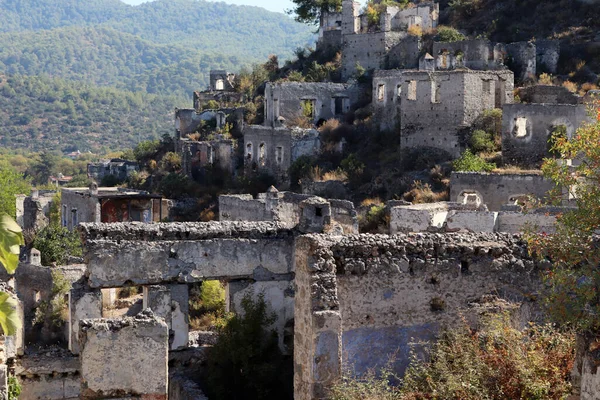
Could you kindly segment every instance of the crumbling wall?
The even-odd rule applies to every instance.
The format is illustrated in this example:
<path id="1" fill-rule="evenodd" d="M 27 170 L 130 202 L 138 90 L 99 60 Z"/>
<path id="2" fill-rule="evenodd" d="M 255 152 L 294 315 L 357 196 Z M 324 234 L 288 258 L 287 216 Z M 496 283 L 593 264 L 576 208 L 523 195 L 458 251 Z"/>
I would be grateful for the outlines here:
<path id="1" fill-rule="evenodd" d="M 169 333 L 167 325 L 163 320 L 154 316 L 151 311 L 145 311 L 136 316 L 115 320 L 107 319 L 81 320 L 79 336 L 81 345 L 81 399 L 93 399 L 134 397 L 166 400 L 168 391 L 168 345 Z"/>
<path id="2" fill-rule="evenodd" d="M 478 197 L 482 203 L 486 205 L 490 211 L 500 211 L 504 205 L 511 202 L 514 203 L 515 198 L 525 195 L 532 195 L 539 198 L 543 198 L 548 192 L 554 188 L 553 182 L 545 178 L 540 174 L 501 174 L 466 172 L 454 172 L 451 174 L 450 189 L 450 200 L 461 203 L 466 201 L 465 195 L 472 195 Z"/>
<path id="3" fill-rule="evenodd" d="M 254 125 L 250 125 L 244 128 L 244 163 L 246 170 L 251 172 L 260 171 L 265 171 L 276 177 L 281 182 L 286 182 L 288 169 L 293 161 L 291 152 L 292 146 L 292 134 L 290 129 L 284 128 L 276 128 Z"/>
<path id="4" fill-rule="evenodd" d="M 279 83 L 267 83 L 265 90 L 265 126 L 277 126 L 280 117 L 290 122 L 298 117 L 305 116 L 307 111 L 306 106 L 307 101 L 312 102 L 312 114 L 309 118 L 311 122 L 315 123 L 342 115 L 349 111 L 351 105 L 357 102 L 359 94 L 358 86 L 338 83 L 322 82 L 281 82 Z"/>
<path id="5" fill-rule="evenodd" d="M 557 104 L 511 104 L 503 107 L 502 128 L 502 156 L 505 164 L 539 168 L 544 158 L 550 156 L 550 146 L 548 141 L 552 133 L 557 127 L 562 126 L 566 129 L 567 138 L 571 137 L 582 123 L 588 119 L 585 105 Z"/>
<path id="6" fill-rule="evenodd" d="M 375 32 L 371 33 L 348 34 L 344 35 L 344 42 L 342 54 L 342 78 L 345 82 L 356 74 L 356 66 L 359 65 L 367 70 L 377 70 L 385 67 L 388 52 L 399 43 L 403 39 L 409 35 L 405 32 Z"/>
<path id="7" fill-rule="evenodd" d="M 242 194 L 238 195 L 223 195 L 219 196 L 219 221 L 273 221 L 273 210 L 267 210 L 264 199 L 253 199 L 252 195 L 246 194 Z"/>
<path id="8" fill-rule="evenodd" d="M 418 68 L 419 58 L 421 47 L 421 39 L 417 36 L 407 36 L 389 50 L 387 56 L 385 67 L 388 69 L 407 69 Z"/>
<path id="9" fill-rule="evenodd" d="M 559 104 L 570 104 L 574 105 L 579 104 L 583 101 L 581 97 L 571 92 L 566 88 L 562 86 L 544 85 L 539 84 L 527 87 L 519 88 L 519 96 L 522 103 L 536 103 Z"/>
<path id="10" fill-rule="evenodd" d="M 476 70 L 482 70 L 495 69 L 499 67 L 498 63 L 493 58 L 490 58 L 490 54 L 493 54 L 491 42 L 486 39 L 474 39 L 455 42 L 434 42 L 433 47 L 433 55 L 436 59 L 436 70 L 447 70 L 459 67 L 465 67 Z"/>
<path id="11" fill-rule="evenodd" d="M 400 125 L 400 120 L 402 100 L 402 93 L 404 82 L 403 71 L 399 70 L 378 70 L 374 72 L 373 81 L 373 89 L 371 106 L 373 111 L 373 120 L 378 122 L 380 129 L 385 130 L 390 130 L 397 129 Z"/>
<path id="12" fill-rule="evenodd" d="M 74 190 L 65 189 L 61 190 L 61 219 L 62 225 L 72 230 L 75 226 L 74 222 L 101 222 L 101 208 L 100 203 L 97 198 L 92 197 L 87 193 L 78 193 Z M 73 210 L 76 210 L 77 221 L 73 221 Z"/>
<path id="13" fill-rule="evenodd" d="M 361 235 L 335 238 L 321 235 L 309 235 L 299 237 L 296 256 L 296 280 L 298 288 L 296 295 L 295 362 L 295 394 L 297 399 L 325 399 L 328 387 L 340 377 L 342 366 L 359 377 L 370 369 L 382 368 L 391 360 L 393 369 L 402 374 L 409 362 L 410 343 L 433 339 L 441 327 L 455 325 L 462 314 L 468 319 L 477 318 L 477 304 L 498 297 L 517 306 L 516 318 L 522 323 L 541 318 L 532 299 L 541 286 L 536 261 L 529 257 L 525 244 L 519 237 L 507 234 L 416 234 L 391 236 L 377 235 Z"/>
<path id="14" fill-rule="evenodd" d="M 39 399 L 52 400 L 74 400 L 79 399 L 80 390 L 79 359 L 63 351 L 55 349 L 44 353 L 29 354 L 18 359 L 14 366 L 15 375 L 18 379 L 22 387 L 22 391 L 19 397 L 20 400 L 35 400 Z"/>
<path id="15" fill-rule="evenodd" d="M 512 73 L 508 71 L 477 71 L 456 70 L 452 71 L 404 71 L 401 92 L 401 148 L 429 147 L 442 150 L 454 157 L 458 157 L 464 145 L 461 131 L 467 127 L 485 110 L 503 106 L 504 104 L 512 102 Z"/>
<path id="16" fill-rule="evenodd" d="M 336 199 L 341 199 L 348 200 L 350 197 L 348 189 L 346 185 L 343 181 L 337 180 L 322 181 L 302 180 L 301 182 L 302 193 L 305 194 L 313 195 L 325 198 Z"/>
<path id="17" fill-rule="evenodd" d="M 560 56 L 560 42 L 557 40 L 536 40 L 535 44 L 536 48 L 536 73 L 538 74 L 545 73 L 556 74 L 558 63 Z"/>
<path id="18" fill-rule="evenodd" d="M 16 204 L 16 222 L 25 230 L 33 229 L 38 231 L 48 225 L 50 208 L 52 204 L 56 191 L 45 190 L 41 191 L 34 189 L 31 196 L 17 195 Z"/>
<path id="19" fill-rule="evenodd" d="M 505 62 L 508 67 L 514 72 L 515 80 L 517 82 L 523 82 L 535 79 L 537 71 L 537 57 L 535 44 L 531 42 L 516 42 L 503 45 L 503 51 L 507 54 Z"/>

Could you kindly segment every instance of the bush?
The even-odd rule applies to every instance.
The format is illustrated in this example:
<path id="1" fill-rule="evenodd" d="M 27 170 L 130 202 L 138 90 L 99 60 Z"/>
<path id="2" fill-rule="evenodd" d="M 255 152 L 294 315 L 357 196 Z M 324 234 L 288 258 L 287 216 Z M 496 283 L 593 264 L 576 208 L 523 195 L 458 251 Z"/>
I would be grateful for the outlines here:
<path id="1" fill-rule="evenodd" d="M 387 228 L 389 225 L 389 220 L 386 214 L 386 208 L 384 204 L 372 204 L 364 217 L 359 218 L 359 229 L 361 233 L 387 233 Z"/>
<path id="2" fill-rule="evenodd" d="M 474 400 L 487 399 L 562 399 L 570 394 L 571 386 L 569 380 L 574 358 L 574 334 L 561 332 L 549 325 L 541 326 L 532 325 L 523 331 L 518 330 L 511 326 L 508 314 L 488 315 L 483 319 L 481 329 L 474 331 L 464 321 L 458 328 L 444 332 L 428 352 L 428 361 L 423 361 L 413 351 L 411 364 L 406 371 L 400 387 L 390 386 L 388 382 L 396 378 L 390 371 L 384 370 L 379 375 L 371 374 L 360 380 L 347 378 L 333 388 L 331 399 L 336 400 L 383 399 L 387 400 L 448 399 Z"/>
<path id="3" fill-rule="evenodd" d="M 439 26 L 437 29 L 436 41 L 441 42 L 455 42 L 465 40 L 465 36 L 454 28 L 446 26 Z"/>
<path id="4" fill-rule="evenodd" d="M 12 376 L 8 378 L 8 400 L 17 400 L 21 394 L 22 388 L 18 380 L 15 376 Z"/>
<path id="5" fill-rule="evenodd" d="M 492 135 L 482 130 L 475 130 L 471 136 L 470 143 L 470 147 L 475 153 L 484 152 L 490 152 L 495 150 L 496 146 Z"/>
<path id="6" fill-rule="evenodd" d="M 211 350 L 208 357 L 208 373 L 207 380 L 209 398 L 229 400 L 256 399 L 292 399 L 293 393 L 292 365 L 286 362 L 279 348 L 277 335 L 274 330 L 269 331 L 269 326 L 275 322 L 276 316 L 268 312 L 264 298 L 264 294 L 260 294 L 255 302 L 248 293 L 241 301 L 242 313 L 233 317 L 220 329 L 217 342 Z"/>
<path id="7" fill-rule="evenodd" d="M 190 291 L 190 297 L 189 301 L 190 309 L 190 324 L 193 330 L 212 330 L 223 325 L 226 321 L 225 290 L 221 282 L 217 280 L 203 281 L 200 285 L 194 285 Z"/>
<path id="8" fill-rule="evenodd" d="M 490 172 L 496 168 L 496 164 L 487 162 L 479 156 L 475 155 L 468 149 L 461 155 L 461 157 L 453 161 L 452 164 L 454 171 L 461 172 Z"/>
<path id="9" fill-rule="evenodd" d="M 434 193 L 431 187 L 428 183 L 423 184 L 421 181 L 415 181 L 413 185 L 410 190 L 403 195 L 404 200 L 409 201 L 415 204 L 428 203 L 433 203 L 448 200 L 448 191 Z"/>
<path id="10" fill-rule="evenodd" d="M 65 264 L 70 256 L 77 257 L 82 257 L 82 246 L 80 237 L 76 231 L 69 231 L 68 229 L 57 224 L 50 224 L 39 232 L 32 245 L 41 252 L 41 260 L 43 265 L 50 265 L 54 263 L 61 265 Z"/>

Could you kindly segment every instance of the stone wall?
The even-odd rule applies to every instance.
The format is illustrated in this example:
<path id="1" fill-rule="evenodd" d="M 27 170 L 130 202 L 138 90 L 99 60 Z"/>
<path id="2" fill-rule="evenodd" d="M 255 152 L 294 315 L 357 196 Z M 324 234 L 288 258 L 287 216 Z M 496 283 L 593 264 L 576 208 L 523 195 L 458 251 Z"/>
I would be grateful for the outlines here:
<path id="1" fill-rule="evenodd" d="M 219 221 L 273 221 L 273 214 L 272 210 L 267 210 L 264 199 L 254 199 L 250 194 L 242 194 L 238 195 L 220 195 L 218 200 L 219 202 Z"/>
<path id="2" fill-rule="evenodd" d="M 432 339 L 442 326 L 455 326 L 461 314 L 471 319 L 478 317 L 477 305 L 491 298 L 498 298 L 515 304 L 518 309 L 517 316 L 521 323 L 539 319 L 536 304 L 531 302 L 540 286 L 536 262 L 529 258 L 525 244 L 519 237 L 507 234 L 416 234 L 391 236 L 377 235 L 362 235 L 336 238 L 319 235 L 302 236 L 298 240 L 296 259 L 296 281 L 297 285 L 295 313 L 295 399 L 325 399 L 328 387 L 339 378 L 343 367 L 360 377 L 369 369 L 383 367 L 394 356 L 392 367 L 401 374 L 408 364 L 411 343 Z"/>
<path id="3" fill-rule="evenodd" d="M 587 112 L 584 105 L 561 104 L 508 104 L 503 108 L 502 127 L 502 156 L 505 164 L 539 168 L 544 158 L 550 156 L 548 140 L 554 129 L 560 126 L 565 126 L 568 139 L 572 136 L 581 124 L 588 119 Z"/>
<path id="4" fill-rule="evenodd" d="M 292 134 L 291 130 L 283 127 L 276 128 L 254 125 L 250 125 L 244 128 L 244 164 L 247 172 L 265 171 L 277 178 L 278 182 L 287 182 L 287 172 L 292 162 Z"/>
<path id="5" fill-rule="evenodd" d="M 357 64 L 368 70 L 375 70 L 383 68 L 386 66 L 388 52 L 409 35 L 405 32 L 375 32 L 369 33 L 348 34 L 344 35 L 344 40 L 342 56 L 342 78 L 345 82 L 356 74 L 356 66 Z"/>
<path id="6" fill-rule="evenodd" d="M 116 320 L 105 319 L 83 320 L 80 323 L 79 337 L 81 345 L 81 399 L 123 398 L 128 397 L 166 400 L 168 391 L 168 350 L 169 330 L 164 320 L 155 317 L 151 312 L 146 311 L 134 317 L 128 317 Z"/>
<path id="7" fill-rule="evenodd" d="M 55 349 L 49 352 L 27 355 L 17 360 L 14 367 L 14 372 L 21 385 L 22 391 L 19 397 L 20 400 L 35 400 L 39 399 L 52 400 L 74 400 L 79 399 L 80 389 L 80 374 L 79 376 L 80 365 L 78 357 L 73 356 L 63 351 Z"/>
<path id="8" fill-rule="evenodd" d="M 490 40 L 480 39 L 468 40 L 454 42 L 434 42 L 433 47 L 433 55 L 436 59 L 436 70 L 448 70 L 460 67 L 466 67 L 470 69 L 479 70 L 497 69 L 500 65 L 494 58 L 490 58 L 492 46 Z"/>
<path id="9" fill-rule="evenodd" d="M 579 104 L 583 101 L 581 97 L 571 92 L 566 88 L 561 86 L 543 85 L 539 84 L 527 87 L 519 88 L 519 97 L 523 103 L 536 103 L 559 104 Z"/>
<path id="10" fill-rule="evenodd" d="M 78 222 L 101 222 L 101 206 L 98 199 L 89 195 L 88 193 L 78 193 L 76 190 L 64 189 L 61 192 L 61 213 L 62 225 L 72 230 Z M 73 211 L 76 209 L 77 221 L 73 221 Z"/>
<path id="11" fill-rule="evenodd" d="M 342 199 L 346 200 L 350 199 L 350 196 L 348 188 L 345 182 L 338 180 L 321 181 L 304 180 L 300 181 L 302 193 L 305 194 L 313 195 L 325 198 L 338 199 Z"/>
<path id="12" fill-rule="evenodd" d="M 287 121 L 291 121 L 305 114 L 307 102 L 312 102 L 312 111 L 311 122 L 315 123 L 342 115 L 349 111 L 351 105 L 357 102 L 359 94 L 358 87 L 346 84 L 323 82 L 283 82 L 279 83 L 267 83 L 265 90 L 265 126 L 276 126 L 280 117 Z"/>
<path id="13" fill-rule="evenodd" d="M 404 79 L 402 70 L 378 70 L 374 72 L 372 90 L 372 101 L 371 105 L 373 112 L 373 119 L 378 122 L 379 128 L 383 130 L 394 130 L 400 128 L 400 121 Z"/>
<path id="14" fill-rule="evenodd" d="M 38 231 L 48 225 L 50 208 L 57 191 L 47 191 L 49 190 L 39 191 L 34 189 L 31 196 L 17 195 L 16 204 L 16 222 L 25 230 L 33 229 Z"/>
<path id="15" fill-rule="evenodd" d="M 503 45 L 503 50 L 506 54 L 506 64 L 514 72 L 515 80 L 516 81 L 521 83 L 530 80 L 535 79 L 537 71 L 537 56 L 535 43 L 530 42 L 517 42 Z"/>
<path id="16" fill-rule="evenodd" d="M 407 36 L 389 50 L 385 64 L 386 69 L 409 69 L 418 68 L 419 57 L 422 46 L 420 37 L 416 36 Z"/>
<path id="17" fill-rule="evenodd" d="M 404 71 L 401 92 L 401 148 L 429 147 L 439 149 L 454 157 L 458 157 L 464 145 L 461 131 L 472 124 L 479 115 L 485 110 L 502 107 L 506 104 L 512 102 L 512 73 L 508 71 L 466 71 L 457 70 L 432 72 L 424 71 Z M 390 114 L 389 119 L 394 118 Z"/>
<path id="18" fill-rule="evenodd" d="M 472 195 L 478 197 L 481 202 L 486 205 L 490 211 L 500 211 L 505 204 L 510 203 L 514 203 L 515 199 L 524 195 L 532 195 L 542 199 L 555 186 L 550 180 L 546 179 L 540 174 L 500 174 L 465 172 L 454 172 L 451 174 L 450 187 L 450 201 L 461 203 L 465 201 L 465 195 Z"/>

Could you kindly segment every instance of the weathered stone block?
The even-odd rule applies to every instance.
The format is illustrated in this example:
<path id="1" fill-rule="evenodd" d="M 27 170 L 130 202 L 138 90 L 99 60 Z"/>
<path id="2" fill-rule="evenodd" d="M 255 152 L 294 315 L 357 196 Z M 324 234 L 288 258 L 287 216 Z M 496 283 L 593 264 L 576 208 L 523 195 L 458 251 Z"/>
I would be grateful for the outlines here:
<path id="1" fill-rule="evenodd" d="M 154 400 L 167 399 L 168 387 L 168 341 L 169 337 L 168 326 L 162 318 L 157 318 L 149 311 L 144 311 L 136 316 L 117 320 L 104 319 L 84 320 L 80 322 L 81 364 L 81 399 L 95 399 L 131 396 Z"/>
<path id="2" fill-rule="evenodd" d="M 71 290 L 69 294 L 69 313 L 70 317 L 69 322 L 69 349 L 74 354 L 79 354 L 80 347 L 79 344 L 79 321 L 85 319 L 102 318 L 102 294 L 100 290 L 83 287 L 78 287 Z"/>

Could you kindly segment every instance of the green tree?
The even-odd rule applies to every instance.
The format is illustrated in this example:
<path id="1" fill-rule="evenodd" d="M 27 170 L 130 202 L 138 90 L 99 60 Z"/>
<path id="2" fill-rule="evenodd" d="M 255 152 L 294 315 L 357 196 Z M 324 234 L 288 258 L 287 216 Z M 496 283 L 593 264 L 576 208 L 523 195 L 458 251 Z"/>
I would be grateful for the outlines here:
<path id="1" fill-rule="evenodd" d="M 48 151 L 44 151 L 39 155 L 39 159 L 31 167 L 29 173 L 33 178 L 35 184 L 42 185 L 48 183 L 50 176 L 56 173 L 56 167 L 60 160 L 60 156 L 58 154 Z"/>
<path id="2" fill-rule="evenodd" d="M 324 12 L 336 12 L 341 10 L 342 0 L 291 0 L 294 4 L 293 8 L 287 11 L 288 14 L 293 14 L 296 21 L 303 23 L 314 24 L 318 23 L 321 16 Z"/>
<path id="3" fill-rule="evenodd" d="M 0 263 L 9 274 L 13 274 L 18 266 L 19 260 L 20 249 L 24 244 L 24 240 L 21 229 L 11 217 L 5 213 L 0 215 Z M 17 300 L 6 292 L 0 292 L 0 326 L 5 335 L 13 335 L 20 323 L 17 311 Z"/>
<path id="4" fill-rule="evenodd" d="M 286 366 L 284 359 L 279 349 L 277 335 L 274 329 L 270 331 L 268 327 L 275 322 L 276 316 L 268 311 L 264 298 L 264 294 L 260 294 L 255 302 L 248 293 L 241 301 L 242 313 L 231 318 L 221 330 L 217 342 L 210 352 L 207 384 L 210 390 L 210 397 L 219 400 L 266 399 L 287 399 L 292 398 L 292 382 L 291 369 Z"/>
<path id="5" fill-rule="evenodd" d="M 596 121 L 581 126 L 569 141 L 565 135 L 556 135 L 553 139 L 552 152 L 558 158 L 547 158 L 541 167 L 544 175 L 553 180 L 556 185 L 548 200 L 556 204 L 567 198 L 575 202 L 577 207 L 557 216 L 556 232 L 552 234 L 538 234 L 532 229 L 527 230 L 525 234 L 531 253 L 550 261 L 552 266 L 544 277 L 548 288 L 545 298 L 550 315 L 558 322 L 572 325 L 581 331 L 597 331 L 600 327 L 600 295 L 598 289 L 600 285 L 600 247 L 595 235 L 600 224 L 600 109 L 596 109 Z M 578 165 L 573 166 L 563 160 L 581 160 Z"/>
<path id="6" fill-rule="evenodd" d="M 69 256 L 80 257 L 82 254 L 82 246 L 80 238 L 76 231 L 69 231 L 68 229 L 57 224 L 50 224 L 39 232 L 34 241 L 33 246 L 40 251 L 43 265 L 50 265 L 54 263 L 61 265 L 67 261 Z"/>
<path id="7" fill-rule="evenodd" d="M 460 157 L 452 162 L 453 170 L 461 172 L 490 172 L 496 168 L 496 164 L 487 162 L 482 158 L 477 155 L 473 154 L 468 148 Z"/>
<path id="8" fill-rule="evenodd" d="M 15 219 L 16 215 L 16 204 L 15 195 L 20 194 L 29 194 L 30 190 L 30 182 L 26 179 L 18 172 L 13 168 L 7 164 L 0 164 L 0 214 L 6 213 Z"/>

